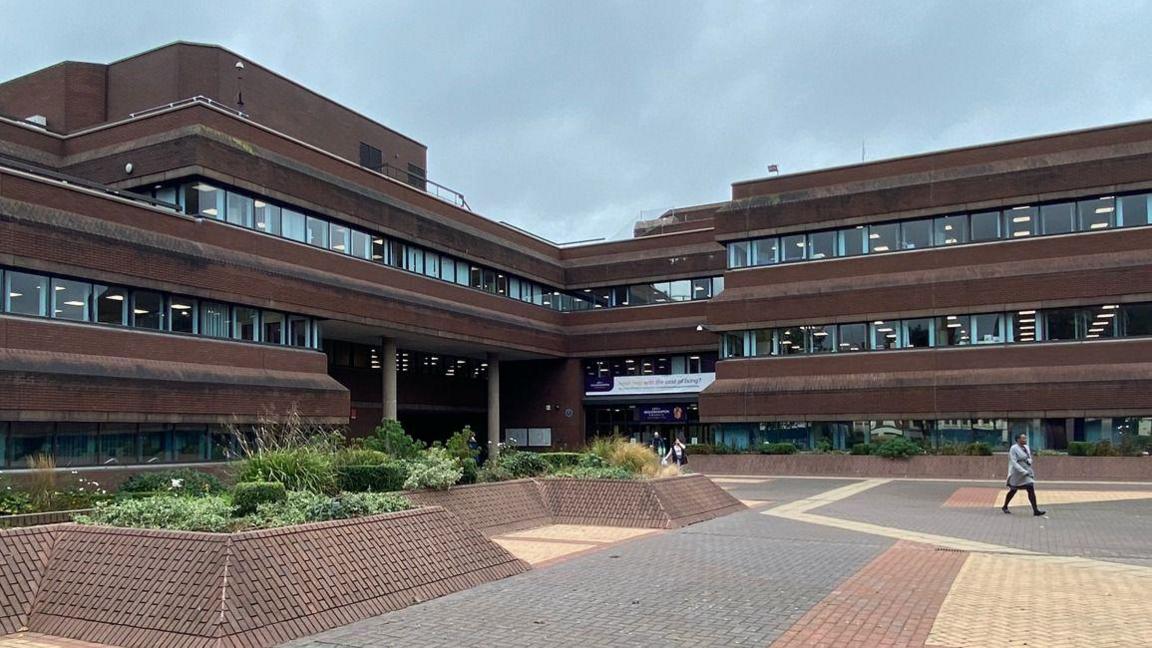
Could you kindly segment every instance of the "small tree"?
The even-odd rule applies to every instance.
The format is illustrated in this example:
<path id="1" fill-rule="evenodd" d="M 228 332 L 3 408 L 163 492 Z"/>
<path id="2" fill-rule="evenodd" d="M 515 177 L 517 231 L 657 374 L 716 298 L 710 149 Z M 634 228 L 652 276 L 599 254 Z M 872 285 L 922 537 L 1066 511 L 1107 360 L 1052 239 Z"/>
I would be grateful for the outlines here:
<path id="1" fill-rule="evenodd" d="M 375 436 L 364 440 L 367 448 L 384 452 L 394 458 L 401 459 L 416 459 L 420 457 L 425 448 L 425 444 L 407 435 L 399 421 L 386 419 L 375 429 Z"/>

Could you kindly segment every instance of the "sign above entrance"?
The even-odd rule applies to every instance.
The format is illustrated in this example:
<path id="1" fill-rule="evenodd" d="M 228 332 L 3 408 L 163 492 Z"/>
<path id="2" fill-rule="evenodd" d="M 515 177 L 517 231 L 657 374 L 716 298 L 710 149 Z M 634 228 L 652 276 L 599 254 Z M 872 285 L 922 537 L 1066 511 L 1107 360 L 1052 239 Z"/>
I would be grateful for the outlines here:
<path id="1" fill-rule="evenodd" d="M 686 417 L 686 408 L 682 405 L 655 405 L 653 406 L 643 406 L 638 409 L 638 420 L 642 422 L 684 422 Z"/>
<path id="2" fill-rule="evenodd" d="M 715 379 L 715 373 L 690 374 L 601 377 L 586 377 L 586 396 L 597 396 L 646 395 L 659 394 L 697 393 L 712 384 Z"/>

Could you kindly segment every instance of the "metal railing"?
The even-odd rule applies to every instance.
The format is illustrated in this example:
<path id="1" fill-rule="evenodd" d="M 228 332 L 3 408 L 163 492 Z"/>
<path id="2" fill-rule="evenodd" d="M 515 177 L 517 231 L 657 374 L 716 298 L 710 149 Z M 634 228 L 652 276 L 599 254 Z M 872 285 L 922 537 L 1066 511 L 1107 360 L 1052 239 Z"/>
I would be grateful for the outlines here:
<path id="1" fill-rule="evenodd" d="M 378 166 L 360 165 L 365 168 L 419 189 L 441 200 L 470 211 L 470 207 L 466 201 L 463 194 L 429 179 L 425 176 L 390 165 L 385 162 Z"/>
<path id="2" fill-rule="evenodd" d="M 196 96 L 162 105 L 157 106 L 129 114 L 129 118 L 134 118 L 178 107 L 195 103 L 200 103 L 212 106 L 243 118 L 248 118 L 249 115 L 237 109 L 203 95 L 196 95 Z"/>

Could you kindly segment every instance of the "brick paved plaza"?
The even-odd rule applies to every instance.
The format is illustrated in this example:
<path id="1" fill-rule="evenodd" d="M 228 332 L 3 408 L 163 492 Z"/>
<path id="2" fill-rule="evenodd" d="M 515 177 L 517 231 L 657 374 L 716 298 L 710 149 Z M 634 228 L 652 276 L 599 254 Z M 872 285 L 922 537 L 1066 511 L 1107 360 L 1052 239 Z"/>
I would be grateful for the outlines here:
<path id="1" fill-rule="evenodd" d="M 1006 516 L 993 506 L 997 484 L 965 482 L 756 478 L 717 479 L 755 509 L 705 523 L 595 548 L 521 575 L 291 643 L 292 647 L 375 646 L 924 646 L 947 648 L 975 646 L 1147 646 L 1152 628 L 1147 606 L 1152 594 L 1152 485 L 1112 484 L 1041 484 L 1038 493 L 1050 516 L 1034 519 L 1025 506 Z M 1004 629 L 1021 627 L 1018 637 Z"/>

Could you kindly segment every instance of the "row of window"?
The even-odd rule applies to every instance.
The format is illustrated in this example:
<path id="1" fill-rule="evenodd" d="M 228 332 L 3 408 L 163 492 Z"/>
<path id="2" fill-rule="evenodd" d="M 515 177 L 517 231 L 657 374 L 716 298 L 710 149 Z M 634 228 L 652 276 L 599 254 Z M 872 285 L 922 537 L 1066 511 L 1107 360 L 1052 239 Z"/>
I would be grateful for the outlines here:
<path id="1" fill-rule="evenodd" d="M 721 336 L 721 357 L 777 356 L 912 348 L 1098 339 L 1152 335 L 1152 302 L 1081 307 L 943 316 L 839 324 L 803 325 L 727 333 Z"/>
<path id="2" fill-rule="evenodd" d="M 471 358 L 404 350 L 398 350 L 396 356 L 397 372 L 403 374 L 442 376 L 452 378 L 487 380 L 487 362 Z M 327 339 L 324 343 L 324 351 L 328 356 L 329 366 L 377 370 L 382 370 L 382 353 L 379 347 Z"/>
<path id="3" fill-rule="evenodd" d="M 1152 193 L 1097 197 L 1080 200 L 938 216 L 856 226 L 842 229 L 790 234 L 728 243 L 728 268 L 735 268 L 938 247 L 1048 235 L 1095 231 L 1120 227 L 1134 227 L 1152 224 Z"/>
<path id="4" fill-rule="evenodd" d="M 232 435 L 222 427 L 199 424 L 99 423 L 0 422 L 0 466 L 16 469 L 29 468 L 29 462 L 36 455 L 52 456 L 57 466 L 66 467 L 97 465 L 125 465 L 217 461 L 231 457 Z"/>
<path id="5" fill-rule="evenodd" d="M 310 317 L 142 289 L 135 289 L 12 269 L 0 269 L 0 284 L 3 288 L 0 311 L 5 313 L 167 332 L 309 348 L 320 348 L 320 325 Z"/>
<path id="6" fill-rule="evenodd" d="M 709 298 L 723 289 L 723 277 L 715 277 L 586 290 L 578 294 L 571 294 L 422 247 L 353 228 L 229 189 L 225 189 L 202 182 L 194 182 L 171 187 L 162 187 L 153 191 L 155 197 L 180 204 L 186 213 L 194 214 L 429 277 L 561 311 L 575 311 L 601 308 L 644 305 Z"/>
<path id="7" fill-rule="evenodd" d="M 709 373 L 714 372 L 718 354 L 712 353 L 699 353 L 687 355 L 646 356 L 587 359 L 583 363 L 585 374 L 590 377 L 657 375 L 671 375 Z"/>

